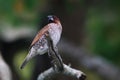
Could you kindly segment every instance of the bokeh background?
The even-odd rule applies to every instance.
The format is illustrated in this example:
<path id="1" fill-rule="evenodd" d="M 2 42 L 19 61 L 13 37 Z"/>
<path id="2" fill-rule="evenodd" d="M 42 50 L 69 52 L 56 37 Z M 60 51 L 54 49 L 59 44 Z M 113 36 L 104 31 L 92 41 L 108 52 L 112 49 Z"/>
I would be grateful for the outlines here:
<path id="1" fill-rule="evenodd" d="M 63 26 L 63 31 L 61 40 L 59 44 L 58 43 L 59 48 L 59 52 L 61 55 L 64 62 L 64 63 L 69 64 L 74 68 L 79 69 L 86 73 L 87 77 L 87 80 L 120 80 L 120 75 L 119 77 L 120 71 L 120 1 L 118 0 L 0 0 L 0 49 L 2 56 L 1 54 L 0 61 L 0 71 L 6 72 L 8 71 L 2 71 L 7 69 L 5 68 L 7 67 L 2 67 L 2 63 L 8 64 L 4 66 L 9 66 L 8 70 L 9 76 L 7 74 L 7 73 L 3 76 L 1 74 L 0 76 L 4 77 L 9 77 L 12 76 L 12 80 L 36 80 L 39 74 L 44 71 L 50 67 L 51 67 L 50 61 L 47 54 L 39 56 L 36 57 L 29 62 L 23 70 L 20 70 L 19 68 L 22 62 L 27 54 L 29 50 L 29 46 L 31 43 L 35 35 L 45 24 L 45 17 L 50 14 L 55 15 L 59 17 Z M 63 80 L 67 79 L 70 80 L 74 80 L 73 78 L 66 76 L 62 75 L 58 75 L 55 79 L 60 80 L 64 79 Z M 9 73 L 10 69 L 11 73 Z M 11 79 L 6 79 L 9 80 Z"/>

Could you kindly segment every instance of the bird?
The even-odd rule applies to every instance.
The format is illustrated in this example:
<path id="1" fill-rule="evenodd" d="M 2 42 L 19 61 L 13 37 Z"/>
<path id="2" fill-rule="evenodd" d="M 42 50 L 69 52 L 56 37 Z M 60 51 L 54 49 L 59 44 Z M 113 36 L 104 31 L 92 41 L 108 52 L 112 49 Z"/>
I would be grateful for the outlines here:
<path id="1" fill-rule="evenodd" d="M 47 23 L 37 34 L 33 40 L 30 46 L 30 48 L 29 52 L 23 62 L 21 66 L 20 67 L 22 70 L 24 67 L 28 62 L 30 60 L 37 55 L 42 55 L 46 53 L 47 53 L 49 46 L 47 45 L 48 43 L 46 37 L 46 33 L 49 33 L 49 36 L 53 42 L 53 47 L 56 47 L 61 37 L 62 30 L 62 26 L 60 20 L 57 16 L 53 15 L 48 15 L 47 18 Z"/>

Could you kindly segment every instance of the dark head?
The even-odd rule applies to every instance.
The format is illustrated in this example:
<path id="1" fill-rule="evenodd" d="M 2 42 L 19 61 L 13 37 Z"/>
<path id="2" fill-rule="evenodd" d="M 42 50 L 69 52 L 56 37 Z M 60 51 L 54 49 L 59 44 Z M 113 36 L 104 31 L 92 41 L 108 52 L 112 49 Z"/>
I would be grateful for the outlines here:
<path id="1" fill-rule="evenodd" d="M 47 17 L 48 19 L 48 23 L 58 23 L 59 22 L 59 18 L 55 17 L 57 16 L 52 15 L 48 15 Z"/>

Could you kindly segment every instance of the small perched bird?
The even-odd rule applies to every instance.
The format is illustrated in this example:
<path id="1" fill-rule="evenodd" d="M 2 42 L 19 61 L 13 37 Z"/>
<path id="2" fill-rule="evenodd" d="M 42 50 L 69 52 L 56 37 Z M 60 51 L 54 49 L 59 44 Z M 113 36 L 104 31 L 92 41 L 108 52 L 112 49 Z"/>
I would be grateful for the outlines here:
<path id="1" fill-rule="evenodd" d="M 30 50 L 28 54 L 25 59 L 20 68 L 22 69 L 30 59 L 39 54 L 41 55 L 47 52 L 49 47 L 47 44 L 46 33 L 49 33 L 49 37 L 51 38 L 53 42 L 53 45 L 55 48 L 60 39 L 62 31 L 62 26 L 60 22 L 59 18 L 57 18 L 57 17 L 53 15 L 49 15 L 48 17 L 47 15 L 48 24 L 41 29 L 36 36 L 32 42 L 32 44 L 30 46 Z"/>

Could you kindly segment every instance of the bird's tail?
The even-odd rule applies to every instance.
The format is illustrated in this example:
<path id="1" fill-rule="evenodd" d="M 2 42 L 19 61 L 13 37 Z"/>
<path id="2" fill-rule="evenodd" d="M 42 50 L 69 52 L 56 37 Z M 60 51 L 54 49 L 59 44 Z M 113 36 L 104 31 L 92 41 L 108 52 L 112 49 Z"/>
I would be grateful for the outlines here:
<path id="1" fill-rule="evenodd" d="M 30 59 L 32 59 L 35 55 L 36 57 L 36 53 L 34 51 L 30 51 L 29 53 L 24 60 L 21 66 L 20 65 L 20 69 L 23 69 Z"/>

